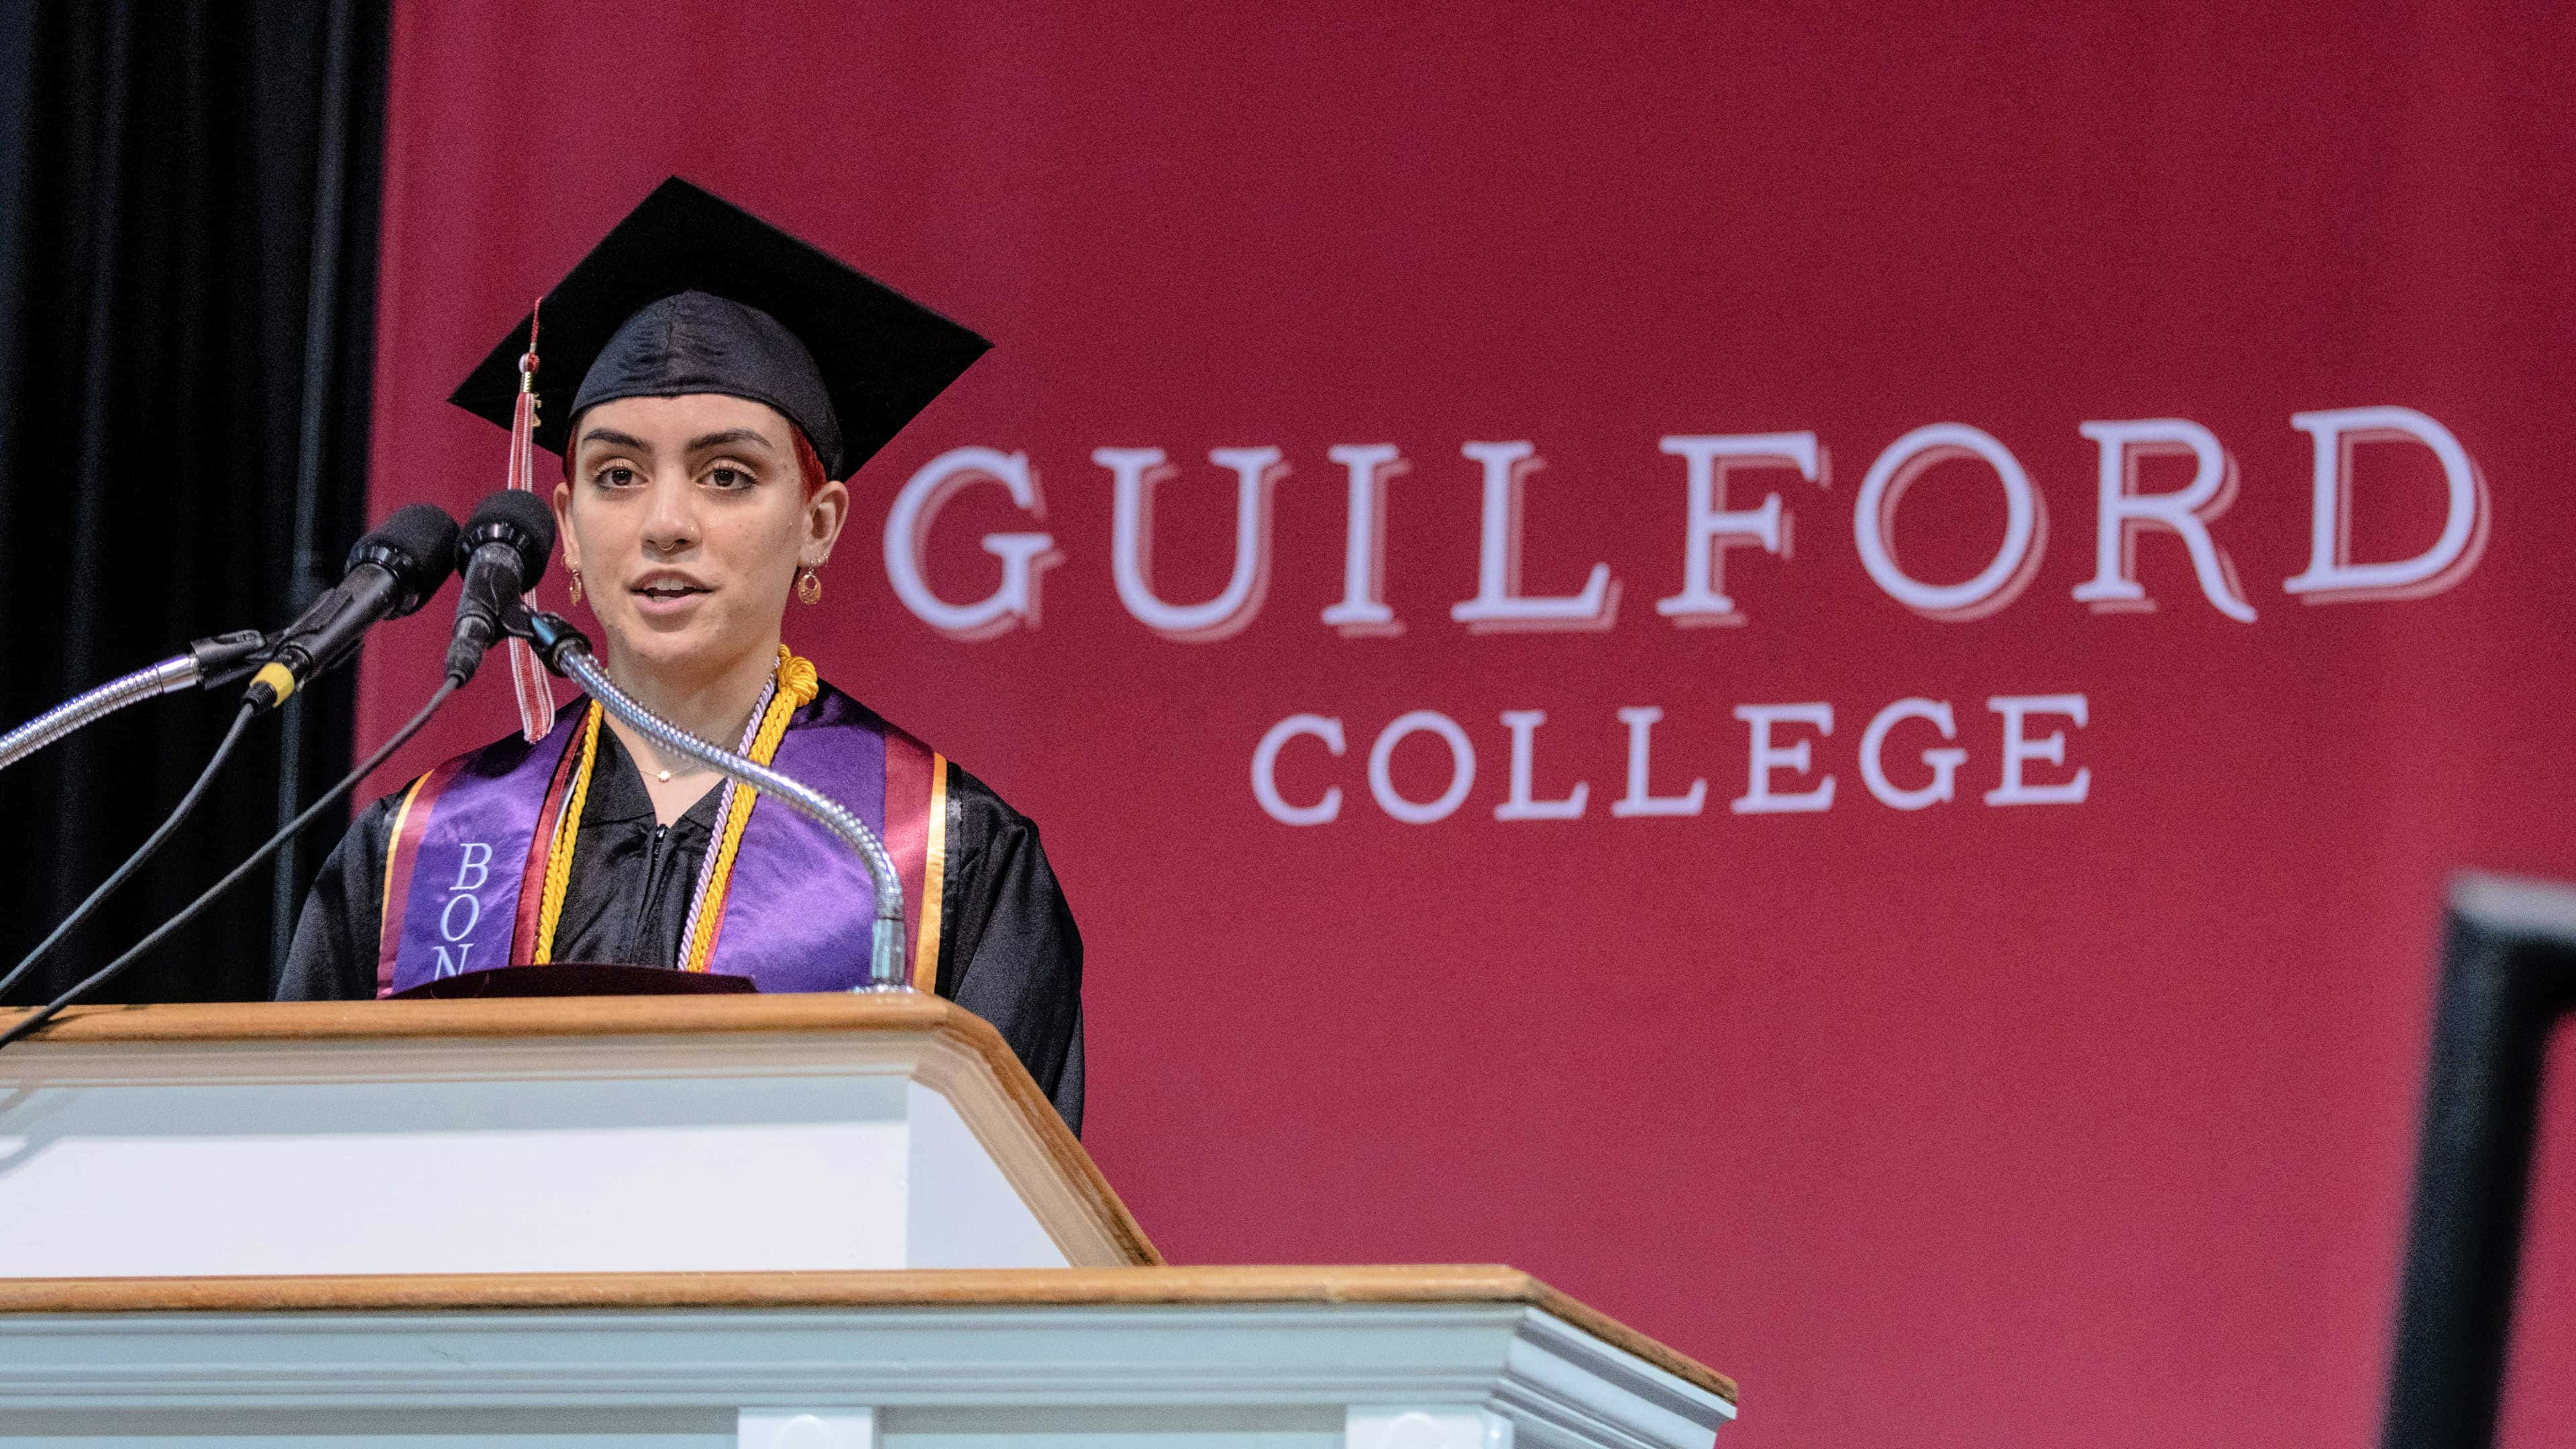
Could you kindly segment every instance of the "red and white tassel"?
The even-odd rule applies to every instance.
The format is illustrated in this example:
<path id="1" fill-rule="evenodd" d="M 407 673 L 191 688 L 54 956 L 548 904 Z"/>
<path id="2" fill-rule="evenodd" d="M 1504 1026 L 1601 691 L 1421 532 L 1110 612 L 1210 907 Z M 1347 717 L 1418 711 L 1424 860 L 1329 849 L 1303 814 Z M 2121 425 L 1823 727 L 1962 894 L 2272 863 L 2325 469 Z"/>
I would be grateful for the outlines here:
<path id="1" fill-rule="evenodd" d="M 556 717 L 556 704 L 548 674 L 527 642 L 514 637 L 508 641 L 508 655 L 525 739 L 533 744 L 552 730 Z M 511 436 L 508 488 L 533 492 L 533 432 L 537 418 L 537 397 L 533 386 L 537 365 L 537 307 L 532 307 L 528 350 L 520 360 L 520 391 L 515 405 Z"/>

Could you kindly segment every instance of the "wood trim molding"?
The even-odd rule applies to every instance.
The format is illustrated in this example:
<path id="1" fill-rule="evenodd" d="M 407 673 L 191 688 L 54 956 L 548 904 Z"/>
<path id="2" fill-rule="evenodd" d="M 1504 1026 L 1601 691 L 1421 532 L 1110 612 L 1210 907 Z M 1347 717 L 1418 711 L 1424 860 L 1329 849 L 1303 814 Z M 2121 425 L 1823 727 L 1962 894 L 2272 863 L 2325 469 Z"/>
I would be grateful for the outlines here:
<path id="1" fill-rule="evenodd" d="M 1026 1153 L 1011 1150 L 1015 1144 L 987 1140 L 985 1147 L 1014 1189 L 1040 1208 L 1040 1221 L 1099 1223 L 1106 1238 L 1092 1247 L 1134 1266 L 1162 1266 L 1164 1259 L 1048 1100 L 1016 1059 L 1008 1059 L 1008 1070 L 998 1069 L 991 1053 L 969 1050 L 960 1033 L 943 1033 L 934 1039 L 915 1072 L 918 1081 L 958 1103 L 999 1097 L 1016 1108 L 1015 1124 L 1027 1130 L 1048 1170 L 1031 1171 Z M 978 1113 L 960 1113 L 979 1137 L 985 1128 Z M 1002 1044 L 997 1032 L 968 1013 L 959 1012 L 991 1035 L 995 1044 Z M 1082 1261 L 1069 1244 L 1060 1244 L 1075 1261 Z M 982 1078 L 973 1086 L 959 1078 Z"/>
<path id="2" fill-rule="evenodd" d="M 1550 1316 L 1733 1404 L 1739 1391 L 1734 1381 L 1515 1269 L 1498 1265 L 1389 1265 L 1385 1266 L 1232 1266 L 772 1273 L 460 1275 L 155 1279 L 0 1279 L 0 1314 L 231 1313 L 296 1312 L 1110 1306 L 1117 1307 L 1302 1304 L 1520 1304 Z"/>
<path id="3" fill-rule="evenodd" d="M 472 1038 L 829 1031 L 955 1031 L 1012 1061 L 1007 1045 L 990 1025 L 943 998 L 921 994 L 812 993 L 808 994 L 515 998 L 468 1000 L 339 1001 L 82 1006 L 68 1009 L 19 1049 L 109 1043 Z M 21 1020 L 26 1011 L 0 1011 L 0 1026 Z"/>

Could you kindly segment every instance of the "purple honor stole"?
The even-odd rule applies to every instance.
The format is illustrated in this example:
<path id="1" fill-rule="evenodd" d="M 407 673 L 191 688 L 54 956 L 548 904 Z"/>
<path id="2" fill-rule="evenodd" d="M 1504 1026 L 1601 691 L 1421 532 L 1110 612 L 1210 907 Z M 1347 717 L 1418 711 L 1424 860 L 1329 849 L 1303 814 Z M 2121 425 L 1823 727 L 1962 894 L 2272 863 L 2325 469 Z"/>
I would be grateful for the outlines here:
<path id="1" fill-rule="evenodd" d="M 379 960 L 379 996 L 445 976 L 534 960 L 553 833 L 579 825 L 563 819 L 590 711 L 569 712 L 534 746 L 512 737 L 441 765 L 413 785 L 397 816 L 387 864 Z M 715 937 L 705 970 L 751 977 L 763 992 L 840 991 L 866 984 L 876 901 L 872 884 L 858 856 L 822 827 L 774 800 L 755 799 L 730 866 L 708 883 L 701 911 L 715 914 Z M 793 716 L 771 764 L 853 811 L 885 840 L 905 889 L 907 925 L 915 946 L 913 981 L 924 992 L 937 989 L 947 845 L 946 761 L 829 685 Z"/>

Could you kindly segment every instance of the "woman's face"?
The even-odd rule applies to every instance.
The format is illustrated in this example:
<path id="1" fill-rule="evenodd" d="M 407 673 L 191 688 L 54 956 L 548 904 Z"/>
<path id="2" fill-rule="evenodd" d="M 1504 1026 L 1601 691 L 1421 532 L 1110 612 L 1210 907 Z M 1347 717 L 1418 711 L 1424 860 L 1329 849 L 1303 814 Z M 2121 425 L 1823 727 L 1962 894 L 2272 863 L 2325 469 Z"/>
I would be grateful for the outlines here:
<path id="1" fill-rule="evenodd" d="M 847 514 L 846 486 L 832 481 L 808 493 L 798 464 L 792 424 L 768 405 L 727 395 L 701 394 L 667 398 L 640 397 L 601 403 L 581 415 L 555 501 L 568 567 L 580 570 L 587 602 L 607 635 L 613 656 L 681 681 L 722 671 L 752 652 L 773 649 L 798 568 L 822 564 Z"/>

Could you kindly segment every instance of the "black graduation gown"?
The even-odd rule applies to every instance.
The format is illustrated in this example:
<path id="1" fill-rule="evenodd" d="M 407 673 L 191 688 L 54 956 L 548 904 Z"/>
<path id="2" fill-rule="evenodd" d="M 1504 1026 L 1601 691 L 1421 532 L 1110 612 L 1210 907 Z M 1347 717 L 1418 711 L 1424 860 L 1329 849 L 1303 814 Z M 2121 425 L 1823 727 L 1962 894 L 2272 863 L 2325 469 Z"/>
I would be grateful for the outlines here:
<path id="1" fill-rule="evenodd" d="M 953 762 L 946 765 L 947 830 L 937 991 L 996 1026 L 1071 1128 L 1079 1132 L 1084 1098 L 1080 990 L 1082 948 L 1075 922 L 1042 850 L 1036 826 Z M 612 730 L 604 730 L 581 821 L 554 952 L 556 959 L 676 968 L 696 875 L 712 838 L 721 788 L 713 788 L 669 827 L 659 825 L 644 780 Z M 279 1000 L 372 998 L 376 993 L 384 867 L 402 791 L 367 806 L 323 864 L 308 896 L 277 992 Z"/>

